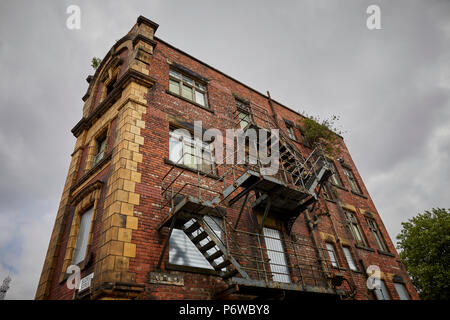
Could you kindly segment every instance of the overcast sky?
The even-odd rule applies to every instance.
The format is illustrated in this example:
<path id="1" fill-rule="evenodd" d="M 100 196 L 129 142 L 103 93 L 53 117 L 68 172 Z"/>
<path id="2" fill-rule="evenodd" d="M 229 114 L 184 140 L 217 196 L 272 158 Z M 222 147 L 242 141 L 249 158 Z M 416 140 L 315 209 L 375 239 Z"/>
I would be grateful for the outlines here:
<path id="1" fill-rule="evenodd" d="M 449 208 L 450 92 L 450 1 L 362 1 L 158 1 L 13 1 L 1 0 L 0 5 L 0 281 L 9 274 L 13 278 L 7 299 L 33 299 L 37 286 L 75 141 L 69 130 L 82 118 L 82 98 L 87 88 L 86 76 L 94 72 L 89 63 L 94 56 L 103 57 L 114 43 L 129 31 L 140 14 L 160 24 L 157 36 L 235 78 L 262 92 L 269 90 L 273 98 L 296 110 L 324 117 L 340 115 L 345 141 L 392 239 L 400 232 L 402 222 L 422 211 L 434 207 Z M 81 7 L 81 30 L 66 29 L 66 9 L 71 3 Z M 367 30 L 367 6 L 377 4 L 381 9 L 381 30 Z"/>

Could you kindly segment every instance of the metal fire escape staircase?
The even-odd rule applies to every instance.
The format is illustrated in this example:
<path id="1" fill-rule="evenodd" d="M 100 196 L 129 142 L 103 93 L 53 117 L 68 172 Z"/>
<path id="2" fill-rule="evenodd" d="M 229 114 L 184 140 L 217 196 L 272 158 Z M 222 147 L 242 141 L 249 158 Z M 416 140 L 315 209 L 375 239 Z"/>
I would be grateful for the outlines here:
<path id="1" fill-rule="evenodd" d="M 220 276 L 232 285 L 238 283 L 264 283 L 266 288 L 270 282 L 274 288 L 289 287 L 288 284 L 273 284 L 267 276 L 267 264 L 261 251 L 261 262 L 256 264 L 258 271 L 253 271 L 242 252 L 233 257 L 231 246 L 240 250 L 240 243 L 232 244 L 233 238 L 228 235 L 235 232 L 245 206 L 249 200 L 249 195 L 253 190 L 255 198 L 250 207 L 257 209 L 263 209 L 264 213 L 258 232 L 251 235 L 259 245 L 259 250 L 262 246 L 260 234 L 269 211 L 280 215 L 287 223 L 289 232 L 298 215 L 317 199 L 317 188 L 332 174 L 319 148 L 313 150 L 305 160 L 300 151 L 292 144 L 281 129 L 278 136 L 269 134 L 269 146 L 279 143 L 279 172 L 272 176 L 265 176 L 260 173 L 261 164 L 254 165 L 220 165 L 214 169 L 218 172 L 221 166 L 222 173 L 217 181 L 223 183 L 223 188 L 202 184 L 201 179 L 208 174 L 198 171 L 196 181 L 180 182 L 185 175 L 186 170 L 175 166 L 170 169 L 163 179 L 161 211 L 169 207 L 169 213 L 159 226 L 158 230 L 168 227 L 169 229 L 158 264 L 160 269 L 168 245 L 172 229 L 181 229 Z M 226 218 L 226 206 L 231 206 L 244 197 L 236 223 L 234 227 L 225 219 L 222 237 L 212 228 L 205 217 L 215 217 Z M 258 116 L 253 105 L 252 120 L 247 128 L 253 128 L 267 130 L 279 128 L 268 116 L 265 110 Z M 297 285 L 291 284 L 296 290 L 306 290 L 305 275 L 300 272 L 301 283 Z M 312 278 L 326 278 L 326 275 L 314 276 L 314 272 L 319 272 L 311 266 Z M 300 260 L 301 253 L 294 258 Z"/>
<path id="2" fill-rule="evenodd" d="M 244 187 L 245 191 L 236 195 L 229 202 L 230 206 L 248 191 L 254 190 L 258 197 L 252 204 L 252 208 L 264 208 L 276 213 L 287 222 L 289 231 L 299 214 L 318 199 L 318 186 L 324 183 L 332 174 L 324 155 L 322 148 L 318 146 L 305 158 L 297 147 L 291 142 L 287 135 L 268 114 L 266 110 L 254 105 L 249 105 L 250 116 L 247 129 L 267 130 L 269 149 L 275 144 L 279 144 L 279 174 L 272 176 L 264 176 L 260 174 L 260 166 L 248 169 L 237 181 L 237 186 L 233 185 L 226 190 L 224 196 L 227 197 L 240 186 Z M 273 135 L 270 129 L 278 129 L 278 135 Z M 266 143 L 264 140 L 258 143 Z"/>

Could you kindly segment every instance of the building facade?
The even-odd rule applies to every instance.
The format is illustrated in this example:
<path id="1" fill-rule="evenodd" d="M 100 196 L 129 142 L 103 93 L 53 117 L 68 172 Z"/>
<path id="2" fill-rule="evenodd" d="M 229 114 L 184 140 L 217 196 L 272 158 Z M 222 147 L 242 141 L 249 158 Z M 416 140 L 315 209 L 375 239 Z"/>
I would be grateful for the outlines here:
<path id="1" fill-rule="evenodd" d="M 239 299 L 260 298 L 299 299 L 306 297 L 337 299 L 419 299 L 344 142 L 339 136 L 340 155 L 332 156 L 305 141 L 301 115 L 278 102 L 234 79 L 156 37 L 157 24 L 141 16 L 131 30 L 111 48 L 93 75 L 87 78 L 89 86 L 85 95 L 82 119 L 72 129 L 76 142 L 35 299 Z M 226 147 L 235 137 L 226 136 L 227 129 L 242 129 L 243 133 L 257 132 L 258 136 L 241 149 L 238 138 L 223 162 L 219 163 L 218 135 L 208 140 L 212 128 L 222 133 Z M 252 141 L 259 151 L 263 140 L 278 169 L 274 174 L 263 173 L 267 166 L 258 155 L 253 159 Z M 73 266 L 79 267 L 81 283 L 76 291 L 66 284 L 73 282 Z M 375 289 L 368 287 L 375 275 L 381 279 Z M 246 157 L 245 164 L 235 160 L 241 150 Z M 258 134 L 262 132 L 268 134 L 268 140 Z"/>

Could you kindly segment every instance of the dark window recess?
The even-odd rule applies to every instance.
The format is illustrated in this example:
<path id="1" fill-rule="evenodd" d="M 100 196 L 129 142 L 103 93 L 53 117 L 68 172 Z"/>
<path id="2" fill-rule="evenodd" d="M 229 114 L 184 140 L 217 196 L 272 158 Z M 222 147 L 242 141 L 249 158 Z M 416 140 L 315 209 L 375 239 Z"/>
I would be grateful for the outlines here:
<path id="1" fill-rule="evenodd" d="M 114 88 L 115 82 L 116 84 L 116 80 L 115 78 L 111 80 L 106 87 L 106 96 L 107 96 L 111 93 Z"/>
<path id="2" fill-rule="evenodd" d="M 302 141 L 305 146 L 309 148 L 311 148 L 311 144 L 309 142 L 306 138 L 305 133 L 303 129 L 299 128 L 300 133 L 301 135 Z"/>

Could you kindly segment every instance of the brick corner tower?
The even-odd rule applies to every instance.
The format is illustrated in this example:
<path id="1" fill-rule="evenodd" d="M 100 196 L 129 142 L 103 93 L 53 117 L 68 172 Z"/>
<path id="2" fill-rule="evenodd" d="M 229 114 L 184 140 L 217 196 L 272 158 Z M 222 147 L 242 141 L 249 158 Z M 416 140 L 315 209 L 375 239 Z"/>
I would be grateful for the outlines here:
<path id="1" fill-rule="evenodd" d="M 159 25 L 141 15 L 131 30 L 112 47 L 88 81 L 89 86 L 84 98 L 83 116 L 71 131 L 77 139 L 36 294 L 36 299 L 208 299 L 291 298 L 313 297 L 320 299 L 419 299 L 343 140 L 339 136 L 340 155 L 332 156 L 305 140 L 302 115 L 278 102 L 169 44 L 154 35 Z M 267 165 L 260 160 L 250 161 L 251 145 L 244 148 L 246 163 L 218 162 L 217 138 L 207 139 L 211 128 L 224 133 L 231 128 L 250 137 L 251 132 L 267 132 L 270 154 L 276 154 L 277 173 L 267 175 L 262 169 Z M 80 270 L 81 283 L 77 289 L 69 289 L 74 265 Z M 373 278 L 370 270 L 376 270 L 378 281 L 375 290 L 366 284 Z M 195 135 L 197 121 L 201 121 L 200 140 Z M 236 147 L 231 153 L 232 159 L 238 151 Z"/>

